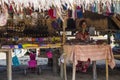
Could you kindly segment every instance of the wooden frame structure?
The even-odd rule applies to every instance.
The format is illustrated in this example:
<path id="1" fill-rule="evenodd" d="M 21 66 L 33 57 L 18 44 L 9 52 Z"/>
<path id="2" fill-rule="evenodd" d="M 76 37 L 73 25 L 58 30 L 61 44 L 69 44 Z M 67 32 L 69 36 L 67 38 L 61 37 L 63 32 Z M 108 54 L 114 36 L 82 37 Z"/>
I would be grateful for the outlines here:
<path id="1" fill-rule="evenodd" d="M 14 49 L 0 49 L 0 52 L 4 52 L 6 54 L 6 58 L 7 68 L 7 80 L 12 80 L 12 50 Z M 60 48 L 62 46 L 60 45 L 61 46 L 53 45 L 48 45 L 48 46 L 34 47 L 24 48 L 26 49 L 30 49 L 43 48 Z M 55 66 L 54 65 L 54 67 L 55 67 Z"/>
<path id="2" fill-rule="evenodd" d="M 12 54 L 11 53 L 12 49 L 0 49 L 0 52 L 2 52 L 6 53 L 6 57 L 7 69 L 7 80 L 12 80 Z"/>

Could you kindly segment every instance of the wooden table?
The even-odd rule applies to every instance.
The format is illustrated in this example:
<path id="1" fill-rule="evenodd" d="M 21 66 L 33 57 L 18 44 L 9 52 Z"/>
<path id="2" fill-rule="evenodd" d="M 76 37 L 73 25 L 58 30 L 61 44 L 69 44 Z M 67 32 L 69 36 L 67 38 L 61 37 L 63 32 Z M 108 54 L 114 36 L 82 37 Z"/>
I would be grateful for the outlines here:
<path id="1" fill-rule="evenodd" d="M 67 80 L 66 69 L 66 61 L 70 61 L 69 60 L 73 63 L 73 71 L 72 80 L 75 80 L 76 69 L 76 65 L 78 60 L 83 61 L 87 61 L 89 57 L 91 60 L 92 61 L 94 61 L 93 66 L 96 70 L 96 60 L 101 60 L 106 59 L 106 80 L 108 80 L 108 66 L 109 64 L 111 68 L 114 68 L 115 64 L 114 57 L 110 46 L 108 45 L 64 45 L 64 53 L 65 57 L 63 58 L 65 58 L 64 69 L 65 70 L 64 74 L 65 76 L 65 80 Z M 96 71 L 94 69 L 93 72 L 93 79 L 95 80 L 97 79 L 96 75 Z"/>

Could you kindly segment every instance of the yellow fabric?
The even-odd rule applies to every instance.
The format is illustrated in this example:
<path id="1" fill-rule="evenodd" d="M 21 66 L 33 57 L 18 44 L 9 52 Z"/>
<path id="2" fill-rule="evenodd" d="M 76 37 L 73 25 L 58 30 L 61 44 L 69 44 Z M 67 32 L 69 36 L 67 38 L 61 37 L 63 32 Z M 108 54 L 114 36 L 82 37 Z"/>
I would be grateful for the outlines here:
<path id="1" fill-rule="evenodd" d="M 39 47 L 39 45 L 37 44 L 22 44 L 23 48 L 32 47 Z"/>

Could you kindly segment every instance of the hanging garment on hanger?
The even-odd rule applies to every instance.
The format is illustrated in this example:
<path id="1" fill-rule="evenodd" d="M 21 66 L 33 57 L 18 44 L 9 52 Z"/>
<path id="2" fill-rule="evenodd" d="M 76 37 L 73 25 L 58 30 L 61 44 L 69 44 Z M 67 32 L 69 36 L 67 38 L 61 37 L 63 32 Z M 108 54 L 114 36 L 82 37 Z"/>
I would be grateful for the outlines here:
<path id="1" fill-rule="evenodd" d="M 93 2 L 91 8 L 92 12 L 96 11 L 94 9 L 96 8 L 93 6 L 95 6 Z"/>
<path id="2" fill-rule="evenodd" d="M 72 10 L 70 9 L 68 9 L 68 16 L 69 18 L 72 17 Z"/>
<path id="3" fill-rule="evenodd" d="M 13 7 L 10 3 L 10 6 L 8 10 L 8 13 L 11 14 L 15 11 L 13 11 Z"/>
<path id="4" fill-rule="evenodd" d="M 102 14 L 103 12 L 103 10 L 104 6 L 102 2 L 100 1 L 99 5 L 100 11 L 99 13 Z"/>
<path id="5" fill-rule="evenodd" d="M 68 6 L 66 2 L 65 4 L 62 4 L 62 6 L 63 10 L 67 10 Z"/>
<path id="6" fill-rule="evenodd" d="M 73 18 L 68 18 L 67 21 L 67 28 L 65 29 L 71 29 L 69 30 L 74 29 L 76 28 L 75 21 Z"/>
<path id="7" fill-rule="evenodd" d="M 76 17 L 77 18 L 83 18 L 83 16 L 82 7 L 81 9 L 78 5 L 76 9 L 76 15 L 75 13 Z"/>
<path id="8" fill-rule="evenodd" d="M 57 21 L 55 20 L 51 22 L 51 24 L 54 29 L 58 29 L 59 26 L 58 25 Z"/>
<path id="9" fill-rule="evenodd" d="M 94 1 L 92 4 L 93 7 L 92 12 L 96 12 L 97 14 L 98 10 L 98 2 Z"/>
<path id="10" fill-rule="evenodd" d="M 94 0 L 94 12 L 97 12 L 97 4 Z"/>
<path id="11" fill-rule="evenodd" d="M 7 5 L 4 4 L 4 6 L 2 5 L 1 4 L 2 10 L 0 14 L 0 26 L 5 26 L 7 24 L 8 14 L 8 10 Z"/>
<path id="12" fill-rule="evenodd" d="M 120 14 L 120 1 L 118 1 L 118 14 Z"/>
<path id="13" fill-rule="evenodd" d="M 110 5 L 111 9 L 111 13 L 113 14 L 114 12 L 115 6 L 114 8 L 114 3 L 111 3 L 111 7 Z"/>
<path id="14" fill-rule="evenodd" d="M 113 4 L 114 4 L 114 13 L 117 13 L 117 2 L 115 0 Z"/>
<path id="15" fill-rule="evenodd" d="M 57 21 L 59 28 L 62 28 L 63 24 L 62 19 L 61 21 L 60 16 L 57 20 Z"/>
<path id="16" fill-rule="evenodd" d="M 53 19 L 56 18 L 54 9 L 50 8 L 48 11 L 48 15 L 51 16 L 49 17 Z"/>

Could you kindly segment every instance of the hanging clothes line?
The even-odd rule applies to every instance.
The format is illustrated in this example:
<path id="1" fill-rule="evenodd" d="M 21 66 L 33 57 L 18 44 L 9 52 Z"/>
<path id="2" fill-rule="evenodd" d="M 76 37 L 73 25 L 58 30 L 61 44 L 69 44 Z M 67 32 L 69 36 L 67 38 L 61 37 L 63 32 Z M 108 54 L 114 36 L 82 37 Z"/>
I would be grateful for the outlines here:
<path id="1" fill-rule="evenodd" d="M 96 0 L 98 1 L 94 0 L 33 0 L 35 1 L 31 0 L 18 0 L 20 1 L 16 0 L 1 0 L 0 4 L 1 8 L 2 8 L 3 8 L 2 5 L 3 6 L 7 5 L 8 9 L 7 7 L 6 13 L 13 13 L 18 15 L 18 14 L 22 16 L 24 13 L 25 12 L 27 13 L 25 14 L 30 14 L 30 15 L 35 11 L 41 12 L 45 12 L 47 10 L 49 13 L 50 11 L 50 17 L 55 18 L 59 18 L 56 16 L 59 16 L 64 23 L 64 19 L 68 12 L 68 10 L 71 10 L 72 14 L 72 18 L 76 18 L 77 17 L 81 18 L 81 15 L 77 15 L 77 14 L 81 14 L 82 12 L 84 13 L 85 11 L 89 11 L 94 12 L 99 14 L 103 14 L 109 16 L 110 14 L 114 14 L 115 13 L 120 14 L 120 1 L 116 0 L 110 1 L 112 0 Z M 0 26 L 4 26 L 6 24 L 8 16 L 7 16 L 8 14 L 5 15 L 7 17 L 3 18 L 0 17 Z M 0 9 L 0 16 L 2 16 L 2 12 L 4 15 L 4 12 Z"/>
<path id="2" fill-rule="evenodd" d="M 9 5 L 7 6 L 14 5 L 19 10 L 20 7 L 34 7 L 35 10 L 38 9 L 40 10 L 41 9 L 45 10 L 50 8 L 52 6 L 59 7 L 57 8 L 62 8 L 63 5 L 67 5 L 67 8 L 73 8 L 74 6 L 74 4 L 78 6 L 82 5 L 84 8 L 84 9 L 88 10 L 91 8 L 89 7 L 94 7 L 94 9 L 97 8 L 95 9 L 99 9 L 99 6 L 102 5 L 102 7 L 108 6 L 110 9 L 110 7 L 113 2 L 114 6 L 113 4 L 114 7 L 119 7 L 120 4 L 115 1 L 111 2 L 111 0 L 101 0 L 103 1 L 99 0 L 95 1 L 97 0 L 1 0 L 1 3 L 0 4 L 5 2 L 5 3 Z M 118 9 L 119 8 L 115 9 L 118 10 Z M 118 5 L 115 5 L 116 4 Z"/>
<path id="3" fill-rule="evenodd" d="M 65 9 L 74 9 L 74 5 L 78 6 L 82 6 L 83 10 L 83 12 L 86 10 L 94 12 L 107 14 L 112 13 L 116 13 L 120 14 L 120 8 L 119 10 L 120 6 L 120 1 L 118 0 L 112 0 L 114 1 L 108 0 L 96 0 L 98 1 L 94 0 L 33 0 L 35 1 L 31 0 L 18 0 L 20 1 L 16 0 L 1 0 L 0 5 L 5 3 L 9 6 L 7 7 L 11 7 L 12 6 L 14 10 L 14 12 L 18 11 L 17 12 L 23 11 L 24 8 L 34 8 L 34 11 L 39 10 L 40 13 L 42 9 L 44 11 L 49 9 L 53 6 L 56 8 L 60 9 L 59 10 L 63 9 L 63 6 L 67 8 Z"/>

